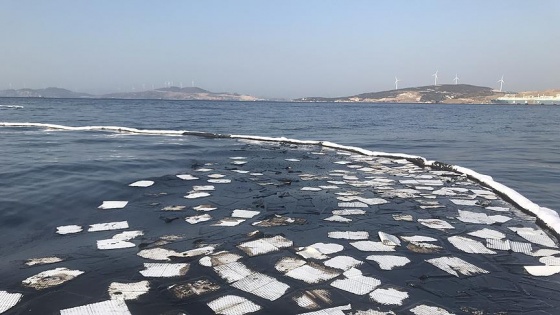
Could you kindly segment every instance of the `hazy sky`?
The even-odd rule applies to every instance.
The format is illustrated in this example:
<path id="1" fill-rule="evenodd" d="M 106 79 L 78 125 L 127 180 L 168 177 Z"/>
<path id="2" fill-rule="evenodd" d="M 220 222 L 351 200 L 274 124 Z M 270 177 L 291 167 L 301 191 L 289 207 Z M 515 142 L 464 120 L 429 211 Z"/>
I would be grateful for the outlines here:
<path id="1" fill-rule="evenodd" d="M 560 0 L 403 1 L 255 0 L 148 1 L 102 0 L 90 1 L 68 0 L 1 0 L 0 5 L 0 88 L 40 88 L 54 86 L 89 92 L 128 91 L 163 86 L 168 81 L 186 86 L 195 85 L 215 92 L 228 91 L 267 97 L 342 96 L 394 88 L 395 75 L 401 80 L 399 87 L 433 84 L 433 73 L 439 69 L 440 83 L 451 83 L 457 72 L 461 83 L 498 87 L 497 80 L 504 74 L 505 90 L 522 90 L 560 88 Z"/>

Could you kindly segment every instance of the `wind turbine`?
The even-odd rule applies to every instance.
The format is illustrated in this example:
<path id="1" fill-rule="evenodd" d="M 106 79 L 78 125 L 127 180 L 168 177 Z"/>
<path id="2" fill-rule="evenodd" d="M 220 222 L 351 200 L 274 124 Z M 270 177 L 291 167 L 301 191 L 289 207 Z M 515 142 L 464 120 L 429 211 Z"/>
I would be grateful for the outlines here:
<path id="1" fill-rule="evenodd" d="M 395 90 L 398 90 L 398 82 L 402 80 L 399 80 L 396 76 L 395 78 Z"/>
<path id="2" fill-rule="evenodd" d="M 457 85 L 459 80 L 457 73 L 453 81 L 455 82 L 455 85 Z"/>
<path id="3" fill-rule="evenodd" d="M 499 92 L 502 92 L 503 85 L 504 81 L 503 78 L 504 76 L 502 75 L 501 79 L 496 82 L 500 83 L 500 87 Z"/>
<path id="4" fill-rule="evenodd" d="M 431 76 L 434 76 L 434 86 L 437 86 L 438 72 L 438 70 L 436 70 L 436 72 Z"/>

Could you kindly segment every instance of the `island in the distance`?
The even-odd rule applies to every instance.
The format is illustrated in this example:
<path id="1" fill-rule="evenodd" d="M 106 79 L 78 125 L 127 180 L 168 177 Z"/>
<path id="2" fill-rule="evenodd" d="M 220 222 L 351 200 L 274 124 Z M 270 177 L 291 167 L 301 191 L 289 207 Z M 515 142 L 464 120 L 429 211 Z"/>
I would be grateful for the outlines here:
<path id="1" fill-rule="evenodd" d="M 294 101 L 307 102 L 355 102 L 378 103 L 436 103 L 459 104 L 488 104 L 492 103 L 499 104 L 560 104 L 560 90 L 532 91 L 518 93 L 510 92 L 500 92 L 488 87 L 477 86 L 465 84 L 445 84 L 441 85 L 434 85 L 406 88 L 377 92 L 362 93 L 357 95 L 331 98 L 323 97 L 308 97 L 297 99 Z"/>
<path id="2" fill-rule="evenodd" d="M 56 98 L 93 98 L 102 99 L 106 98 L 111 99 L 151 99 L 174 100 L 204 100 L 227 101 L 255 101 L 263 99 L 254 96 L 223 92 L 219 93 L 212 92 L 196 87 L 178 87 L 172 86 L 168 87 L 141 91 L 123 92 L 100 95 L 95 95 L 84 93 L 74 92 L 66 89 L 51 87 L 43 89 L 12 89 L 0 91 L 0 97 L 9 97 Z"/>
<path id="3" fill-rule="evenodd" d="M 297 102 L 352 102 L 375 103 L 433 103 L 456 104 L 549 104 L 560 105 L 560 89 L 539 91 L 513 92 L 501 92 L 488 87 L 477 86 L 465 84 L 445 84 L 406 88 L 377 92 L 369 92 L 351 96 L 337 97 L 307 97 L 290 100 Z M 97 95 L 75 92 L 65 89 L 52 87 L 44 89 L 12 89 L 0 91 L 0 97 L 25 98 L 84 98 L 107 99 L 149 99 L 172 100 L 240 101 L 291 101 L 283 99 L 270 99 L 234 93 L 216 93 L 197 87 L 179 87 L 171 86 L 157 89 L 116 93 Z"/>

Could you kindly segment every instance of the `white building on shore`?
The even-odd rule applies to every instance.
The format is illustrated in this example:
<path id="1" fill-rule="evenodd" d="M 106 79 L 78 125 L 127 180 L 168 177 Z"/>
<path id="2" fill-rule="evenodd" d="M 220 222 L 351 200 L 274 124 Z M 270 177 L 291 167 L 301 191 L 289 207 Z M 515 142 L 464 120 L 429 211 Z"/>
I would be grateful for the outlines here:
<path id="1" fill-rule="evenodd" d="M 500 104 L 527 104 L 531 105 L 535 104 L 548 105 L 560 105 L 560 94 L 556 94 L 555 96 L 543 95 L 538 95 L 536 96 L 532 95 L 506 94 L 505 96 L 497 98 L 492 102 Z"/>

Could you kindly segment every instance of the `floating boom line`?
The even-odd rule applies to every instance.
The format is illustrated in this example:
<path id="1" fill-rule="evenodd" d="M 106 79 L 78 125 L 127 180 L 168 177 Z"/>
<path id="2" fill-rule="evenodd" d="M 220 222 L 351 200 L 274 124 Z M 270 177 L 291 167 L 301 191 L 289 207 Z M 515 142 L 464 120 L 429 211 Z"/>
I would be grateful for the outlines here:
<path id="1" fill-rule="evenodd" d="M 301 140 L 282 137 L 269 137 L 246 135 L 220 134 L 207 132 L 180 130 L 141 129 L 118 126 L 86 126 L 76 127 L 44 123 L 34 123 L 0 122 L 0 127 L 17 128 L 42 128 L 67 131 L 103 131 L 147 135 L 186 136 L 195 136 L 211 138 L 222 138 L 296 144 L 303 145 L 312 145 L 352 152 L 366 156 L 378 157 L 397 158 L 405 159 L 422 167 L 428 167 L 439 170 L 451 171 L 463 175 L 485 187 L 492 189 L 496 193 L 520 209 L 535 216 L 538 223 L 552 231 L 556 237 L 560 237 L 560 216 L 556 211 L 538 205 L 511 188 L 493 180 L 492 176 L 481 174 L 468 168 L 432 160 L 428 160 L 423 157 L 401 153 L 392 153 L 377 151 L 373 151 L 358 147 L 341 145 L 333 142 L 312 140 Z"/>

